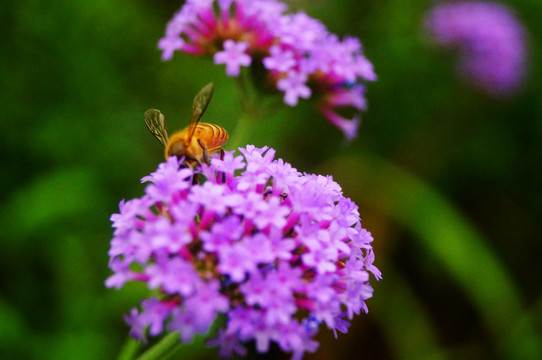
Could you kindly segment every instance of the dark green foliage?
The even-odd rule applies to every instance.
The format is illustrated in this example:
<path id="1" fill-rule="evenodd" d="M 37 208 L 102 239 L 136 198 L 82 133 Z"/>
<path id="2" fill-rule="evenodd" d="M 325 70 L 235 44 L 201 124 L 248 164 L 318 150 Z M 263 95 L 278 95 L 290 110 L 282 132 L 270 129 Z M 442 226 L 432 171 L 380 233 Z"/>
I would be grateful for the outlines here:
<path id="1" fill-rule="evenodd" d="M 494 100 L 467 86 L 454 75 L 454 54 L 436 50 L 422 34 L 421 18 L 432 2 L 343 0 L 339 1 L 291 1 L 327 25 L 331 32 L 361 37 L 366 55 L 373 63 L 380 80 L 368 86 L 369 111 L 364 115 L 360 136 L 349 146 L 342 145 L 342 134 L 305 102 L 294 108 L 284 107 L 251 130 L 250 143 L 273 146 L 281 157 L 302 171 L 330 173 L 344 186 L 345 194 L 358 202 L 365 227 L 374 233 L 377 261 L 385 279 L 375 285 L 375 295 L 368 303 L 371 313 L 356 318 L 349 333 L 336 339 L 322 328 L 320 350 L 308 359 L 358 357 L 361 345 L 369 359 L 464 358 L 534 358 L 540 348 L 542 289 L 540 285 L 542 235 L 542 129 L 541 22 L 542 2 L 509 1 L 530 32 L 531 70 L 524 91 L 511 100 Z M 168 130 L 174 131 L 187 125 L 194 95 L 205 83 L 215 82 L 213 101 L 204 118 L 233 132 L 241 107 L 234 80 L 225 76 L 223 67 L 213 66 L 212 61 L 178 54 L 170 62 L 162 62 L 156 46 L 168 20 L 182 3 L 142 1 L 6 1 L 1 10 L 0 105 L 6 115 L 0 123 L 1 227 L 4 235 L 0 247 L 0 359 L 104 359 L 117 357 L 129 332 L 121 317 L 146 294 L 145 288 L 131 285 L 119 291 L 104 288 L 111 234 L 109 216 L 118 210 L 118 201 L 142 195 L 141 177 L 153 171 L 163 158 L 163 150 L 144 126 L 143 115 L 148 108 L 158 108 L 168 115 Z"/>

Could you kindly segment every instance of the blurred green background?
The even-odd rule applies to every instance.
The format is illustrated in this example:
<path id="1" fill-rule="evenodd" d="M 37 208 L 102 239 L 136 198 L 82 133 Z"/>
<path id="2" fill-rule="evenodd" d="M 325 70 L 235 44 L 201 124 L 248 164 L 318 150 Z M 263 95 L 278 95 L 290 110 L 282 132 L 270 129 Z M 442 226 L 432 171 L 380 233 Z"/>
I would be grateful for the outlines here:
<path id="1" fill-rule="evenodd" d="M 277 148 L 277 155 L 302 171 L 332 174 L 360 207 L 364 226 L 375 235 L 376 260 L 385 278 L 374 285 L 375 295 L 368 303 L 370 314 L 356 317 L 348 333 L 335 340 L 331 332 L 322 328 L 319 335 L 320 349 L 306 359 L 355 358 L 374 359 L 540 359 L 542 320 L 541 254 L 542 248 L 542 85 L 541 64 L 542 2 L 522 0 L 508 1 L 530 32 L 531 69 L 523 91 L 511 100 L 494 100 L 464 84 L 454 73 L 454 55 L 433 47 L 422 34 L 422 18 L 432 1 L 291 0 L 292 9 L 304 9 L 312 16 L 322 20 L 333 33 L 359 36 L 380 80 L 368 86 L 369 111 L 364 115 L 360 136 L 349 146 L 343 145 L 341 132 L 334 128 L 305 101 L 295 108 L 287 107 L 258 123 L 247 142 Z M 204 119 L 234 130 L 241 108 L 234 80 L 225 76 L 224 66 L 214 66 L 210 60 L 177 53 L 171 62 L 161 62 L 157 42 L 181 1 L 108 0 L 84 1 L 24 1 L 4 3 L 0 10 L 1 44 L 0 73 L 1 85 L 0 106 L 5 115 L 0 123 L 1 170 L 0 317 L 0 359 L 115 359 L 127 339 L 128 328 L 121 317 L 147 293 L 143 287 L 129 285 L 119 291 L 104 288 L 104 280 L 109 276 L 107 251 L 112 234 L 109 217 L 118 210 L 118 201 L 141 196 L 144 188 L 139 179 L 154 170 L 163 157 L 162 148 L 143 125 L 143 111 L 154 106 L 166 114 L 170 129 L 185 126 L 194 94 L 207 82 L 215 81 L 215 95 Z M 212 351 L 199 357 L 214 358 Z M 181 351 L 180 358 L 192 357 Z"/>

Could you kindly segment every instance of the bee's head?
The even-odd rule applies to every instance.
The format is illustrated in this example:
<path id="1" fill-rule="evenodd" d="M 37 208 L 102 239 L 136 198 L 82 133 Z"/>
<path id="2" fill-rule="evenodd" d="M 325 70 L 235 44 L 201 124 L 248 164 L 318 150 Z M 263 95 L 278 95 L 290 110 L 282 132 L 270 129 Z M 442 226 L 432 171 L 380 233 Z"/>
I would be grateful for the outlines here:
<path id="1" fill-rule="evenodd" d="M 186 148 L 185 144 L 181 141 L 174 141 L 167 149 L 167 157 L 171 156 L 172 155 L 176 155 L 177 157 L 181 157 L 186 155 Z"/>
<path id="2" fill-rule="evenodd" d="M 199 163 L 197 159 L 190 155 L 186 145 L 183 140 L 179 140 L 171 143 L 167 146 L 166 151 L 166 159 L 173 155 L 180 159 L 184 157 L 185 162 L 190 164 L 194 162 Z"/>

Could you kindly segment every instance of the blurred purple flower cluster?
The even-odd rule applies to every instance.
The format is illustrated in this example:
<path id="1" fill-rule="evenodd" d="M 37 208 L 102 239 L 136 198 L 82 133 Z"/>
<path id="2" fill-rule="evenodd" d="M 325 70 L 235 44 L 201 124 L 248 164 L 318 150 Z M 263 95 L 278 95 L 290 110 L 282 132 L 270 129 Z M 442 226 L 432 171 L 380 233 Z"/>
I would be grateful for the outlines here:
<path id="1" fill-rule="evenodd" d="M 196 55 L 213 54 L 215 64 L 225 64 L 227 76 L 239 76 L 241 68 L 258 63 L 266 69 L 265 78 L 256 81 L 270 84 L 284 93 L 284 103 L 294 107 L 300 98 L 317 97 L 322 113 L 350 139 L 356 136 L 360 120 L 358 116 L 349 119 L 339 115 L 337 107 L 351 107 L 358 112 L 366 108 L 363 81 L 377 80 L 372 65 L 363 54 L 360 41 L 356 38 L 347 37 L 341 41 L 337 35 L 329 33 L 322 23 L 301 12 L 293 14 L 285 13 L 287 5 L 276 0 L 217 0 L 216 5 L 214 0 L 188 0 L 167 25 L 165 37 L 160 40 L 159 48 L 163 50 L 163 59 L 168 61 L 176 50 Z"/>
<path id="2" fill-rule="evenodd" d="M 302 174 L 281 159 L 274 160 L 275 150 L 248 146 L 239 149 L 243 156 L 227 152 L 222 160 L 213 155 L 210 165 L 203 164 L 201 170 L 182 167 L 182 161 L 172 156 L 158 167 L 157 171 L 141 180 L 148 183 L 143 197 L 120 203 L 120 213 L 110 216 L 115 230 L 110 249 L 110 267 L 114 273 L 106 282 L 106 286 L 120 288 L 128 281 L 141 281 L 156 292 L 156 296 L 142 302 L 140 309 L 134 309 L 125 319 L 130 324 L 132 337 L 145 341 L 147 332 L 153 337 L 163 332 L 165 325 L 171 331 L 179 331 L 182 342 L 189 342 L 196 333 L 206 333 L 219 313 L 225 314 L 226 325 L 209 344 L 219 346 L 221 356 L 243 355 L 247 351 L 242 344 L 254 339 L 257 352 L 267 353 L 271 342 L 276 342 L 283 351 L 292 352 L 294 358 L 302 358 L 303 352 L 314 352 L 319 345 L 313 338 L 322 322 L 331 330 L 345 333 L 353 316 L 367 310 L 365 300 L 371 297 L 373 291 L 369 283 L 369 272 L 379 279 L 382 274 L 373 264 L 372 235 L 361 226 L 357 205 L 342 195 L 341 187 L 328 176 Z M 196 180 L 205 177 L 206 181 L 200 184 Z"/>
<path id="3" fill-rule="evenodd" d="M 459 2 L 437 5 L 426 15 L 426 26 L 430 34 L 435 38 L 437 42 L 446 47 L 457 47 L 460 51 L 459 72 L 476 86 L 494 96 L 504 96 L 513 94 L 517 91 L 525 76 L 527 57 L 525 31 L 521 23 L 506 6 L 496 3 L 481 1 L 465 2 Z"/>

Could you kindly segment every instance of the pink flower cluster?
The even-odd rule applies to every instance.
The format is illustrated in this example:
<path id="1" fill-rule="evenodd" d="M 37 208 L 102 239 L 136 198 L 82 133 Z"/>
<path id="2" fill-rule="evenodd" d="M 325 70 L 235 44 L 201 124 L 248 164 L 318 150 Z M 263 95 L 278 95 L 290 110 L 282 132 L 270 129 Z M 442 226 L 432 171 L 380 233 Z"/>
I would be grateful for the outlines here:
<path id="1" fill-rule="evenodd" d="M 144 197 L 120 203 L 120 213 L 110 216 L 115 230 L 110 249 L 110 267 L 114 273 L 106 282 L 106 286 L 119 288 L 129 281 L 143 281 L 157 295 L 144 301 L 126 317 L 134 337 L 144 341 L 147 334 L 157 336 L 167 329 L 180 332 L 182 342 L 189 342 L 196 333 L 206 333 L 219 313 L 226 318 L 225 326 L 209 344 L 219 346 L 221 356 L 246 353 L 243 343 L 254 340 L 257 352 L 266 353 L 272 341 L 299 360 L 305 352 L 314 352 L 319 345 L 313 338 L 322 322 L 331 330 L 345 333 L 353 316 L 367 310 L 365 302 L 374 292 L 369 283 L 370 272 L 379 280 L 381 273 L 373 264 L 372 235 L 361 224 L 357 206 L 342 194 L 341 187 L 328 176 L 302 174 L 281 159 L 274 160 L 274 149 L 248 147 L 239 149 L 243 156 L 227 152 L 222 160 L 213 155 L 210 165 L 203 165 L 201 170 L 182 167 L 182 161 L 172 156 L 153 173 L 141 180 L 148 182 Z"/>
<path id="2" fill-rule="evenodd" d="M 527 56 L 525 30 L 522 24 L 506 6 L 497 3 L 481 1 L 461 2 L 441 4 L 434 7 L 426 16 L 426 25 L 428 30 L 438 43 L 446 47 L 458 49 L 460 53 L 459 70 L 462 76 L 479 88 L 494 96 L 506 96 L 515 93 L 524 80 L 526 69 Z"/>
<path id="3" fill-rule="evenodd" d="M 317 97 L 322 113 L 350 139 L 356 136 L 360 121 L 359 116 L 349 119 L 338 114 L 337 109 L 341 107 L 353 108 L 358 112 L 366 108 L 363 82 L 377 80 L 372 65 L 362 53 L 361 44 L 357 38 L 347 37 L 341 41 L 337 35 L 328 32 L 323 24 L 302 12 L 293 14 L 285 12 L 288 6 L 276 0 L 216 0 L 189 0 L 174 16 L 167 26 L 165 37 L 160 40 L 159 47 L 163 52 L 163 60 L 169 60 L 177 50 L 196 55 L 213 55 L 215 64 L 225 64 L 227 76 L 239 76 L 242 67 L 260 64 L 267 70 L 265 78 L 255 80 L 271 84 L 284 94 L 284 103 L 294 107 L 301 98 Z"/>

